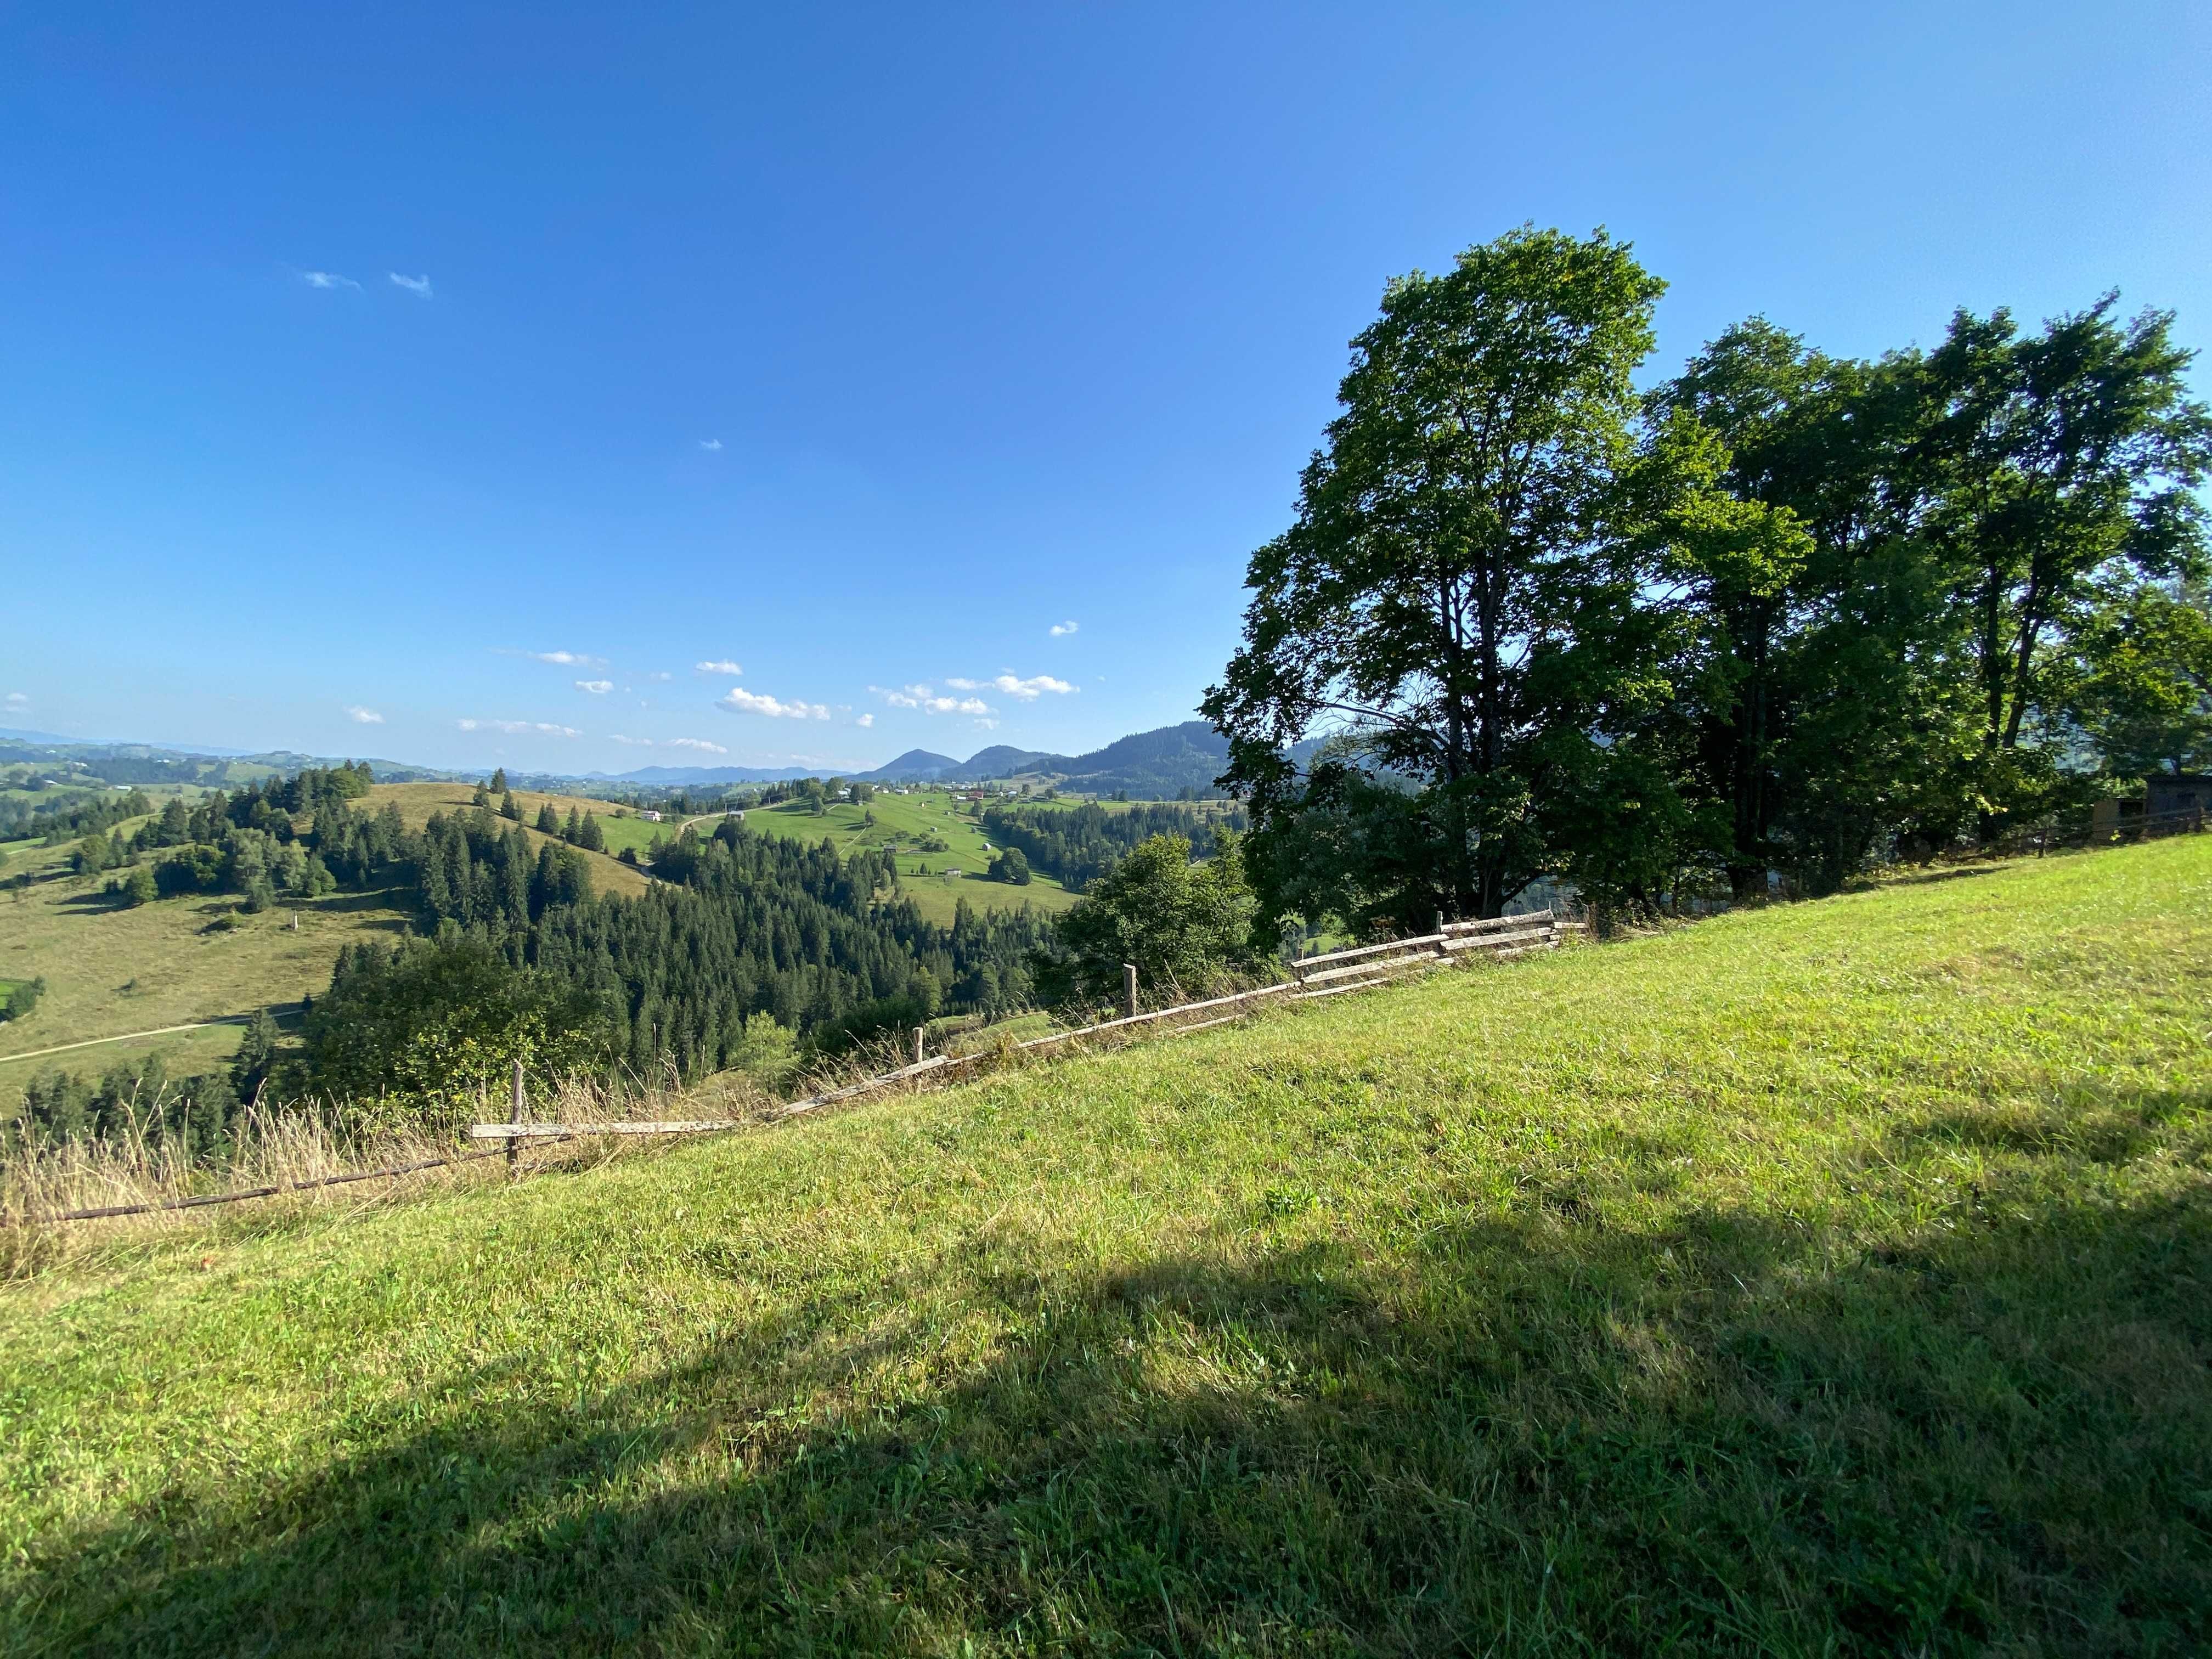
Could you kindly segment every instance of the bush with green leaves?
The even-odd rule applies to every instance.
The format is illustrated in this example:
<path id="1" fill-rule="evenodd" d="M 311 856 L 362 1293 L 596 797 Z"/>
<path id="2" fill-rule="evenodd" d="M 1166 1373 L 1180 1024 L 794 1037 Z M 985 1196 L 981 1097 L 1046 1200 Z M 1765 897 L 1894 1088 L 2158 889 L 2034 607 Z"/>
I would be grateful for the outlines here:
<path id="1" fill-rule="evenodd" d="M 299 1084 L 302 1091 L 351 1103 L 368 1117 L 459 1122 L 478 1109 L 484 1097 L 502 1091 L 517 1060 L 539 1079 L 586 1073 L 605 1063 L 612 1049 L 610 1012 L 584 987 L 515 963 L 483 938 L 451 934 L 435 940 L 411 939 L 390 951 L 363 945 L 341 955 L 329 990 L 307 1015 Z"/>
<path id="2" fill-rule="evenodd" d="M 1049 1002 L 1105 1004 L 1119 998 L 1125 963 L 1137 966 L 1140 987 L 1159 999 L 1172 1000 L 1202 994 L 1237 975 L 1257 970 L 1267 954 L 1253 940 L 1256 903 L 1245 876 L 1240 839 L 1224 836 L 1212 859 L 1194 864 L 1187 838 L 1161 834 L 1139 843 L 1056 924 L 1052 948 L 1037 955 L 1033 969 L 1039 993 Z"/>

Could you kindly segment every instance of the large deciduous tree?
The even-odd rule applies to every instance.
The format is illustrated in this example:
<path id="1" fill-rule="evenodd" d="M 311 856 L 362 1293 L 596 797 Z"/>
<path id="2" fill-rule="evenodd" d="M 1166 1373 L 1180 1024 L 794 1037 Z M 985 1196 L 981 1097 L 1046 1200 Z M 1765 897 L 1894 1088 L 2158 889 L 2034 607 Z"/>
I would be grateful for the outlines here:
<path id="1" fill-rule="evenodd" d="M 1971 618 L 1969 652 L 1982 707 L 1982 744 L 1993 756 L 2012 753 L 2050 708 L 2042 677 L 2045 649 L 2094 606 L 2099 579 L 2155 580 L 2203 574 L 2204 514 L 2195 493 L 2212 464 L 2212 416 L 2187 393 L 2184 377 L 2192 356 L 2172 340 L 2172 314 L 2148 310 L 2124 325 L 2116 319 L 2117 295 L 2108 295 L 2085 312 L 2050 320 L 2038 334 L 2022 334 L 2008 311 L 1956 314 L 1945 340 L 1923 362 L 1924 396 L 1934 412 L 1923 452 L 1941 481 L 1941 500 L 1929 523 L 1931 539 L 1950 563 L 1962 619 Z"/>
<path id="2" fill-rule="evenodd" d="M 1547 838 L 1565 825 L 1539 805 L 1598 772 L 1630 788 L 1619 720 L 1656 690 L 1623 515 L 1632 507 L 1638 401 L 1630 377 L 1651 345 L 1650 311 L 1664 285 L 1602 230 L 1587 238 L 1525 228 L 1461 254 L 1449 271 L 1393 281 L 1375 323 L 1358 337 L 1325 443 L 1304 471 L 1295 524 L 1251 556 L 1243 643 L 1202 710 L 1231 740 L 1224 784 L 1250 793 L 1255 872 L 1269 909 L 1325 908 L 1370 927 L 1426 926 L 1437 908 L 1492 916 L 1554 860 Z M 1303 772 L 1285 751 L 1319 731 L 1346 736 L 1331 757 Z"/>

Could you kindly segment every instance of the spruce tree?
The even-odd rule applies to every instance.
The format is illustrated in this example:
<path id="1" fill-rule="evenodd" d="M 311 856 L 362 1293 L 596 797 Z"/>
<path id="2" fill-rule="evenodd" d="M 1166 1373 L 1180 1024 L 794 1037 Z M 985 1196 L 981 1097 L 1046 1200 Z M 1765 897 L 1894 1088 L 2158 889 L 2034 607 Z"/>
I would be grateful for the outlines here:
<path id="1" fill-rule="evenodd" d="M 605 834 L 594 813 L 586 812 L 583 817 L 576 843 L 586 850 L 603 853 L 605 849 Z"/>
<path id="2" fill-rule="evenodd" d="M 489 810 L 490 806 L 489 793 L 483 784 L 478 784 L 474 790 L 471 801 L 472 807 L 481 810 Z"/>
<path id="3" fill-rule="evenodd" d="M 504 818 L 519 823 L 521 820 L 520 808 L 512 790 L 504 791 L 500 812 Z"/>
<path id="4" fill-rule="evenodd" d="M 509 792 L 509 786 L 503 767 L 495 769 L 489 786 L 490 793 L 505 794 Z"/>
<path id="5" fill-rule="evenodd" d="M 565 823 L 561 832 L 562 839 L 572 845 L 579 844 L 582 836 L 581 818 L 579 810 L 573 805 L 569 810 Z"/>
<path id="6" fill-rule="evenodd" d="M 561 832 L 561 823 L 557 813 L 552 803 L 549 800 L 542 805 L 536 823 L 536 828 L 541 834 L 557 836 Z"/>

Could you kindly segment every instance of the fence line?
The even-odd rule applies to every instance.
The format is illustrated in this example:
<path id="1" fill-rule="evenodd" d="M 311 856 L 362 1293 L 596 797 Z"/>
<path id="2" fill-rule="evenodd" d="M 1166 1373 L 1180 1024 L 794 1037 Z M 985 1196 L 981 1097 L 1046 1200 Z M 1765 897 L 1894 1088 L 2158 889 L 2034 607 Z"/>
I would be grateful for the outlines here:
<path id="1" fill-rule="evenodd" d="M 1122 1017 L 1012 1044 L 1013 1052 L 1033 1051 L 1109 1033 L 1127 1033 L 1182 1016 L 1226 1009 L 1216 1018 L 1170 1027 L 1170 1033 L 1230 1023 L 1269 998 L 1298 1002 L 1367 989 L 1480 951 L 1505 960 L 1534 949 L 1552 948 L 1583 925 L 1546 915 L 1448 924 L 1433 933 L 1311 957 L 1289 964 L 1293 978 L 1244 992 Z M 780 1121 L 885 1088 L 931 1078 L 947 1081 L 951 1074 L 998 1058 L 999 1050 L 985 1049 L 964 1055 L 939 1055 L 787 1104 L 762 1117 L 658 1123 L 478 1123 L 471 1127 L 471 1139 L 513 1141 L 556 1136 L 720 1133 Z M 1343 963 L 1349 957 L 1364 960 L 1312 973 L 1320 963 Z M 1353 975 L 1350 982 L 1331 982 Z"/>
<path id="2" fill-rule="evenodd" d="M 370 1180 L 393 1178 L 432 1169 L 473 1162 L 504 1155 L 504 1148 L 486 1152 L 461 1152 L 368 1170 L 351 1172 L 232 1192 L 75 1210 L 38 1218 L 21 1218 L 0 1214 L 0 1226 L 18 1226 L 31 1219 L 52 1223 L 98 1219 L 189 1209 L 258 1199 Z"/>
<path id="3" fill-rule="evenodd" d="M 1445 924 L 1432 933 L 1310 957 L 1289 964 L 1291 978 L 1250 990 L 1118 1018 L 1012 1044 L 1013 1052 L 1035 1051 L 1109 1033 L 1128 1033 L 1185 1015 L 1206 1012 L 1212 1017 L 1170 1027 L 1164 1035 L 1177 1035 L 1234 1022 L 1273 998 L 1301 1002 L 1371 988 L 1480 951 L 1501 961 L 1556 945 L 1565 937 L 1583 931 L 1583 924 L 1543 915 Z M 787 1103 L 763 1115 L 739 1119 L 643 1121 L 573 1124 L 523 1122 L 519 1079 L 514 1121 L 474 1123 L 469 1139 L 505 1144 L 375 1169 L 223 1193 L 74 1210 L 34 1218 L 0 1215 L 0 1226 L 94 1220 L 211 1206 L 410 1174 L 501 1157 L 513 1164 L 525 1141 L 538 1146 L 602 1136 L 664 1135 L 725 1132 L 779 1122 L 885 1088 L 951 1076 L 998 1058 L 1001 1050 L 986 1048 L 966 1055 L 941 1054 Z"/>

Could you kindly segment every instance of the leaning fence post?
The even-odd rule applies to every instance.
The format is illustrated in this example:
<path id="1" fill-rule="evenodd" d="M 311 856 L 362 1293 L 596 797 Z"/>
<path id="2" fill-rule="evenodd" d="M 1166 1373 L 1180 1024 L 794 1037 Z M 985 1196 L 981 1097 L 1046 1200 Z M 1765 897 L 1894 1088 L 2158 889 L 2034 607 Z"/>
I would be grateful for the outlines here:
<path id="1" fill-rule="evenodd" d="M 913 1050 L 915 1065 L 918 1066 L 921 1064 L 925 1057 L 926 1026 L 917 1026 L 914 1031 Z"/>
<path id="2" fill-rule="evenodd" d="M 1138 971 L 1135 964 L 1124 963 L 1123 967 L 1124 1012 L 1127 1017 L 1134 1018 L 1138 1012 Z"/>
<path id="3" fill-rule="evenodd" d="M 511 1124 L 520 1125 L 526 1121 L 526 1102 L 523 1064 L 518 1058 L 513 1065 Z M 519 1173 L 520 1155 L 521 1138 L 518 1135 L 508 1138 L 506 1162 L 510 1176 Z"/>

